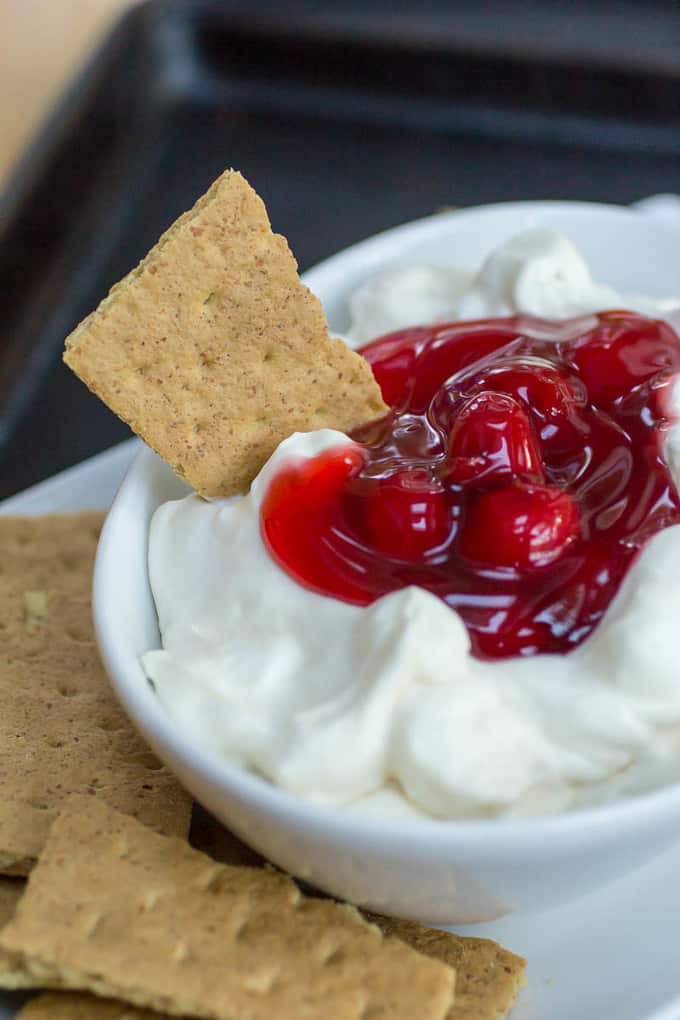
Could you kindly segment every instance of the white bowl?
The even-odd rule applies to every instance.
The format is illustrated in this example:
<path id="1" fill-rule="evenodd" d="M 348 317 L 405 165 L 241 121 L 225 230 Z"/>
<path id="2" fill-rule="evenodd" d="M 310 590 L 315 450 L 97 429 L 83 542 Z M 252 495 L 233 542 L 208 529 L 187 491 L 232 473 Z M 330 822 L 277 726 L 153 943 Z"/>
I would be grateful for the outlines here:
<path id="1" fill-rule="evenodd" d="M 635 869 L 680 840 L 680 785 L 602 807 L 531 820 L 437 821 L 395 821 L 355 816 L 304 802 L 235 767 L 188 739 L 166 714 L 140 667 L 141 653 L 160 646 L 156 615 L 147 575 L 147 540 L 150 517 L 158 505 L 187 491 L 161 460 L 145 449 L 133 465 L 116 498 L 101 536 L 94 579 L 94 617 L 101 653 L 118 696 L 144 737 L 196 798 L 242 838 L 282 868 L 335 895 L 377 910 L 427 922 L 456 923 L 489 920 L 507 913 L 549 908 L 580 896 Z M 670 297 L 679 291 L 680 228 L 617 207 L 561 202 L 525 202 L 483 207 L 434 217 L 399 227 L 348 249 L 307 273 L 305 280 L 323 301 L 332 328 L 341 331 L 347 326 L 346 301 L 352 290 L 372 273 L 399 262 L 478 263 L 488 251 L 517 232 L 530 227 L 554 228 L 568 234 L 586 255 L 596 278 L 627 291 Z"/>

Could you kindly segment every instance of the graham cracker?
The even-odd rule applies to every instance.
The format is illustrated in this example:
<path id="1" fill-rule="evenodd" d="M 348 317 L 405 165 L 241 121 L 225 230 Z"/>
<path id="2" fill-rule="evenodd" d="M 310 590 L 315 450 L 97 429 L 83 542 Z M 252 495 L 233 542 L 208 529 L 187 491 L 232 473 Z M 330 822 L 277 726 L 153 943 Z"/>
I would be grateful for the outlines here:
<path id="1" fill-rule="evenodd" d="M 414 923 L 392 919 L 362 911 L 363 915 L 388 935 L 398 937 L 421 953 L 441 960 L 456 970 L 455 997 L 446 1020 L 503 1020 L 508 1014 L 519 990 L 524 983 L 525 960 L 492 941 L 430 929 Z M 221 862 L 255 867 L 266 863 L 262 857 L 244 844 L 215 818 L 195 804 L 190 837 L 191 844 Z M 324 895 L 313 889 L 310 894 L 314 896 Z"/>
<path id="2" fill-rule="evenodd" d="M 397 937 L 421 953 L 440 960 L 456 970 L 455 1000 L 447 1015 L 447 1020 L 505 1020 L 511 1010 L 520 989 L 525 983 L 526 960 L 512 953 L 492 940 L 456 935 L 445 931 L 429 929 L 415 923 L 366 914 L 368 918 L 379 926 L 385 935 Z"/>
<path id="3" fill-rule="evenodd" d="M 239 173 L 227 170 L 195 205 L 169 228 L 149 254 L 67 338 L 64 359 L 78 377 L 204 497 L 225 496 L 244 491 L 280 442 L 294 432 L 330 427 L 345 431 L 387 412 L 369 364 L 341 341 L 331 339 L 319 300 L 298 280 L 297 265 L 284 237 L 272 233 L 264 203 Z"/>
<path id="4" fill-rule="evenodd" d="M 15 1020 L 166 1020 L 167 1015 L 140 1009 L 115 1000 L 98 999 L 88 994 L 72 993 L 47 993 L 30 1000 L 16 1015 Z"/>
<path id="5" fill-rule="evenodd" d="M 526 961 L 491 940 L 463 936 L 439 930 L 432 930 L 411 922 L 395 920 L 363 911 L 364 916 L 383 930 L 384 934 L 398 937 L 421 953 L 441 960 L 456 970 L 455 997 L 446 1020 L 505 1020 L 524 981 Z M 199 806 L 195 804 L 190 837 L 191 844 L 221 862 L 256 867 L 266 863 L 262 857 L 244 844 L 215 818 Z M 312 889 L 311 896 L 324 895 Z"/>
<path id="6" fill-rule="evenodd" d="M 27 874 L 41 850 L 50 826 L 67 796 L 76 791 L 102 797 L 115 807 L 139 817 L 150 826 L 168 834 L 187 835 L 192 802 L 169 772 L 148 750 L 115 699 L 98 656 L 91 619 L 90 592 L 94 553 L 103 515 L 97 512 L 28 518 L 0 517 L 0 747 L 0 873 Z"/>
<path id="7" fill-rule="evenodd" d="M 86 990 L 177 1016 L 186 1015 L 221 1020 L 314 1020 L 322 1015 L 329 1020 L 414 1020 L 444 1020 L 452 1000 L 454 973 L 447 965 L 419 954 L 398 939 L 384 938 L 379 929 L 363 920 L 354 909 L 328 901 L 304 898 L 291 880 L 268 869 L 231 867 L 217 863 L 180 840 L 160 836 L 130 817 L 118 814 L 97 798 L 71 797 L 54 825 L 14 917 L 0 935 L 0 948 L 20 954 L 23 966 L 41 985 Z"/>

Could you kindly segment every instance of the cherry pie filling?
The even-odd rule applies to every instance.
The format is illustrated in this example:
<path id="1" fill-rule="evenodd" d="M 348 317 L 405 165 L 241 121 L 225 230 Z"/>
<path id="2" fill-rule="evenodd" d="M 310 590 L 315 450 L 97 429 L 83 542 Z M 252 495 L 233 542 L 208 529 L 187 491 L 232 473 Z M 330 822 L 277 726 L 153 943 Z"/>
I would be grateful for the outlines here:
<path id="1" fill-rule="evenodd" d="M 271 555 L 297 582 L 319 593 L 363 606 L 394 590 L 415 584 L 432 592 L 460 614 L 468 630 L 474 655 L 484 659 L 571 651 L 591 633 L 601 619 L 640 549 L 657 531 L 680 522 L 680 501 L 662 453 L 664 436 L 672 424 L 670 388 L 680 370 L 680 339 L 669 324 L 628 312 L 613 311 L 560 323 L 520 317 L 412 328 L 381 337 L 363 348 L 392 413 L 352 433 L 353 443 L 328 450 L 313 459 L 289 462 L 272 480 L 261 507 L 262 535 Z"/>

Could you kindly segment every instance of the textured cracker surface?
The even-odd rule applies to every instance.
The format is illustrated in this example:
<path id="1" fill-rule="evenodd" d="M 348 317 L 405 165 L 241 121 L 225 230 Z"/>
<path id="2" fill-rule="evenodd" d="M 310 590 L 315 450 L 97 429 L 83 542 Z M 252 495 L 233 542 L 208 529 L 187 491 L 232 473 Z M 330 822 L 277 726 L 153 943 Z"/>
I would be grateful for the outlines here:
<path id="1" fill-rule="evenodd" d="M 29 518 L 0 517 L 0 748 L 0 872 L 25 875 L 34 863 L 65 797 L 75 792 L 93 794 L 166 834 L 187 835 L 192 803 L 166 768 L 157 761 L 134 730 L 113 695 L 97 653 L 91 619 L 90 590 L 95 548 L 103 517 L 98 512 Z"/>
<path id="2" fill-rule="evenodd" d="M 307 1020 L 320 1017 L 347 1020 L 390 1018 L 437 1020 L 446 1016 L 452 1000 L 453 972 L 444 964 L 421 955 L 397 939 L 386 939 L 352 909 L 329 901 L 305 899 L 289 878 L 265 869 L 221 866 L 180 840 L 163 837 L 111 809 L 99 799 L 73 796 L 56 822 L 13 919 L 0 935 L 0 948 L 21 954 L 24 967 L 46 985 L 85 989 L 173 1014 L 229 1020 Z"/>
<path id="3" fill-rule="evenodd" d="M 524 981 L 525 960 L 492 941 L 430 929 L 414 923 L 387 918 L 381 915 L 365 913 L 366 918 L 389 935 L 395 935 L 423 954 L 442 960 L 456 971 L 454 1003 L 447 1015 L 447 1020 L 505 1020 Z M 237 865 L 256 866 L 264 864 L 263 858 L 244 844 L 217 820 L 198 805 L 194 805 L 190 840 L 193 845 L 221 862 Z"/>
<path id="4" fill-rule="evenodd" d="M 57 992 L 39 995 L 29 1001 L 17 1015 L 17 1020 L 165 1020 L 168 1015 L 141 1009 L 119 1001 L 98 999 L 88 993 L 70 992 Z M 259 866 L 264 861 L 196 802 L 193 807 L 190 836 L 190 844 L 219 862 L 236 865 Z M 9 922 L 14 913 L 17 902 L 24 889 L 24 882 L 19 879 L 0 879 L 0 928 Z M 17 982 L 17 976 L 30 987 L 32 981 L 16 963 L 16 956 L 0 950 L 0 984 L 4 973 L 6 982 Z"/>
<path id="5" fill-rule="evenodd" d="M 346 431 L 387 411 L 368 363 L 339 340 L 330 339 L 320 302 L 298 279 L 296 262 L 284 238 L 272 233 L 264 204 L 240 174 L 228 170 L 163 236 L 141 264 L 112 289 L 111 293 L 66 341 L 65 363 L 110 407 L 202 495 L 222 496 L 244 491 L 279 443 L 294 432 L 330 427 Z"/>
<path id="6" fill-rule="evenodd" d="M 456 971 L 454 1003 L 447 1014 L 447 1020 L 505 1020 L 524 981 L 526 961 L 493 941 L 433 930 L 411 922 L 400 921 L 365 912 L 364 916 L 387 934 L 397 936 L 423 954 L 442 960 Z M 190 840 L 193 845 L 221 862 L 238 865 L 256 866 L 264 864 L 263 858 L 244 844 L 218 821 L 199 806 L 194 805 Z"/>
<path id="7" fill-rule="evenodd" d="M 490 940 L 461 936 L 447 932 L 429 929 L 411 922 L 391 919 L 376 915 L 367 915 L 385 934 L 398 937 L 420 952 L 445 962 L 456 970 L 455 1001 L 447 1015 L 447 1020 L 504 1020 L 508 1015 L 525 980 L 526 961 Z"/>

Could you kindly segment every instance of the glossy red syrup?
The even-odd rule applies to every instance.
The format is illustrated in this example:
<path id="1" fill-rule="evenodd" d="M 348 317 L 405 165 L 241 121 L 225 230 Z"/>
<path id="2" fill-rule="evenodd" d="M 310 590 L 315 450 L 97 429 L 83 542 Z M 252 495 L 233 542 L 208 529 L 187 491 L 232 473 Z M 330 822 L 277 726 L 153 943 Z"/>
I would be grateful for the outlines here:
<path id="1" fill-rule="evenodd" d="M 409 329 L 375 340 L 361 351 L 372 366 L 392 414 L 353 433 L 356 443 L 287 466 L 273 479 L 262 506 L 262 531 L 271 554 L 300 583 L 318 592 L 360 605 L 412 583 L 430 590 L 463 616 L 476 655 L 486 658 L 569 651 L 587 637 L 600 620 L 640 547 L 657 531 L 680 521 L 680 502 L 662 455 L 670 386 L 680 367 L 680 339 L 668 324 L 618 310 L 558 324 L 522 317 Z"/>

